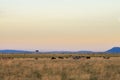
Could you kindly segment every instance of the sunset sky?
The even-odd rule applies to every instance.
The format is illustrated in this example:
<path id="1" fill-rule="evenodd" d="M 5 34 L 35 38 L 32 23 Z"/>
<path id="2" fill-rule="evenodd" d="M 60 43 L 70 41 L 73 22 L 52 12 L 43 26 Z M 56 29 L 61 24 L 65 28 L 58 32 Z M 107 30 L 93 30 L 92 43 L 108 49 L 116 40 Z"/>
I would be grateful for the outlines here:
<path id="1" fill-rule="evenodd" d="M 33 50 L 38 49 L 42 51 L 57 50 L 75 50 L 73 51 L 82 50 L 103 51 L 104 51 L 114 46 L 120 46 L 120 0 L 0 0 L 0 49 L 16 49 L 29 50 Z"/>

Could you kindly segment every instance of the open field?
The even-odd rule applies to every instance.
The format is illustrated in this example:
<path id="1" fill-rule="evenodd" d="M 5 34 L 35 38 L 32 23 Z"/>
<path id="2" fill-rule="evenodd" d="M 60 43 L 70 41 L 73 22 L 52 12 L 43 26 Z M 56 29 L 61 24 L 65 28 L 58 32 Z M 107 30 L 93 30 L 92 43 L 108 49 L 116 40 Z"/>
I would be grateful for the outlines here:
<path id="1" fill-rule="evenodd" d="M 58 54 L 0 54 L 0 57 L 14 57 L 11 59 L 1 59 L 0 62 L 0 80 L 119 80 L 120 76 L 120 57 L 119 55 L 115 55 L 95 54 Z M 80 59 L 73 59 L 72 56 L 89 56 L 92 58 L 88 59 L 84 58 Z M 103 56 L 110 56 L 110 59 L 104 59 Z M 57 57 L 61 56 L 65 58 L 63 59 L 61 59 L 57 58 Z M 56 57 L 57 59 L 51 59 L 52 56 Z M 35 58 L 37 57 L 38 59 Z"/>
<path id="2" fill-rule="evenodd" d="M 109 56 L 112 57 L 120 57 L 120 53 L 116 53 L 116 55 L 114 52 L 114 54 L 100 53 L 95 53 L 91 54 L 93 53 L 87 54 L 82 53 L 84 54 L 81 53 L 75 54 L 74 53 L 70 54 L 62 53 L 64 54 L 54 54 L 44 53 L 40 54 L 42 53 L 34 54 L 36 53 L 30 54 L 22 54 L 24 53 L 14 54 L 15 53 L 11 54 L 4 54 L 0 53 L 0 58 L 3 57 L 7 57 L 20 58 L 36 58 L 34 57 L 43 58 L 50 58 L 54 56 L 55 57 L 59 57 L 60 56 L 65 57 L 78 56 L 84 56 L 97 57 Z"/>

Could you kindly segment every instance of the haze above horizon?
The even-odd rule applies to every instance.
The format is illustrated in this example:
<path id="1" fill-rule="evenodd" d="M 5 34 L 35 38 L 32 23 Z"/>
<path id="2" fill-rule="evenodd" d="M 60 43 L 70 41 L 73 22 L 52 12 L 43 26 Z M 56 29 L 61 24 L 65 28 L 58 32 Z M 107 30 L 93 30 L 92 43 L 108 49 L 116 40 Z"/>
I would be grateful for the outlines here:
<path id="1" fill-rule="evenodd" d="M 120 4 L 120 0 L 0 0 L 0 49 L 16 49 L 31 50 L 35 50 L 37 49 L 45 51 L 46 50 L 76 50 L 81 50 L 100 51 L 104 51 L 114 46 L 120 46 Z"/>

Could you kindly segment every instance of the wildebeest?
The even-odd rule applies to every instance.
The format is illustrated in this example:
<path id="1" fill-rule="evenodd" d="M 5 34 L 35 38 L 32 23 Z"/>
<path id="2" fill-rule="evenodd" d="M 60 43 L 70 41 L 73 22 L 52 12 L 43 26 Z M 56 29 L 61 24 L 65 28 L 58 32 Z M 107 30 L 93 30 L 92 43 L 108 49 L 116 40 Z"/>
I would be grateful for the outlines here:
<path id="1" fill-rule="evenodd" d="M 85 56 L 87 57 L 83 56 L 74 56 L 73 59 L 90 59 L 92 57 L 89 56 Z"/>
<path id="2" fill-rule="evenodd" d="M 87 55 L 86 59 L 90 59 L 92 57 L 88 56 Z"/>
<path id="3" fill-rule="evenodd" d="M 75 59 L 80 59 L 82 57 L 78 56 L 75 56 L 71 58 Z"/>
<path id="4" fill-rule="evenodd" d="M 105 56 L 102 57 L 105 59 L 109 59 L 111 57 Z"/>
<path id="5" fill-rule="evenodd" d="M 51 59 L 57 59 L 55 57 L 51 57 Z"/>
<path id="6" fill-rule="evenodd" d="M 64 59 L 64 57 L 59 56 L 58 58 L 60 59 Z"/>

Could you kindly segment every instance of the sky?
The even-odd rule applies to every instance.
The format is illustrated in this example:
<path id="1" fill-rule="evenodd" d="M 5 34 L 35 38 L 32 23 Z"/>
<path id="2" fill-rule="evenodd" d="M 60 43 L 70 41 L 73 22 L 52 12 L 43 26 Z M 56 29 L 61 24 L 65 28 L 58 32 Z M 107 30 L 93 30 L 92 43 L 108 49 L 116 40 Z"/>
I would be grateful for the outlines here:
<path id="1" fill-rule="evenodd" d="M 33 50 L 38 49 L 42 51 L 57 50 L 72 50 L 76 51 L 81 50 L 104 51 L 114 46 L 120 46 L 120 0 L 0 0 L 0 49 L 16 49 L 29 50 Z"/>

